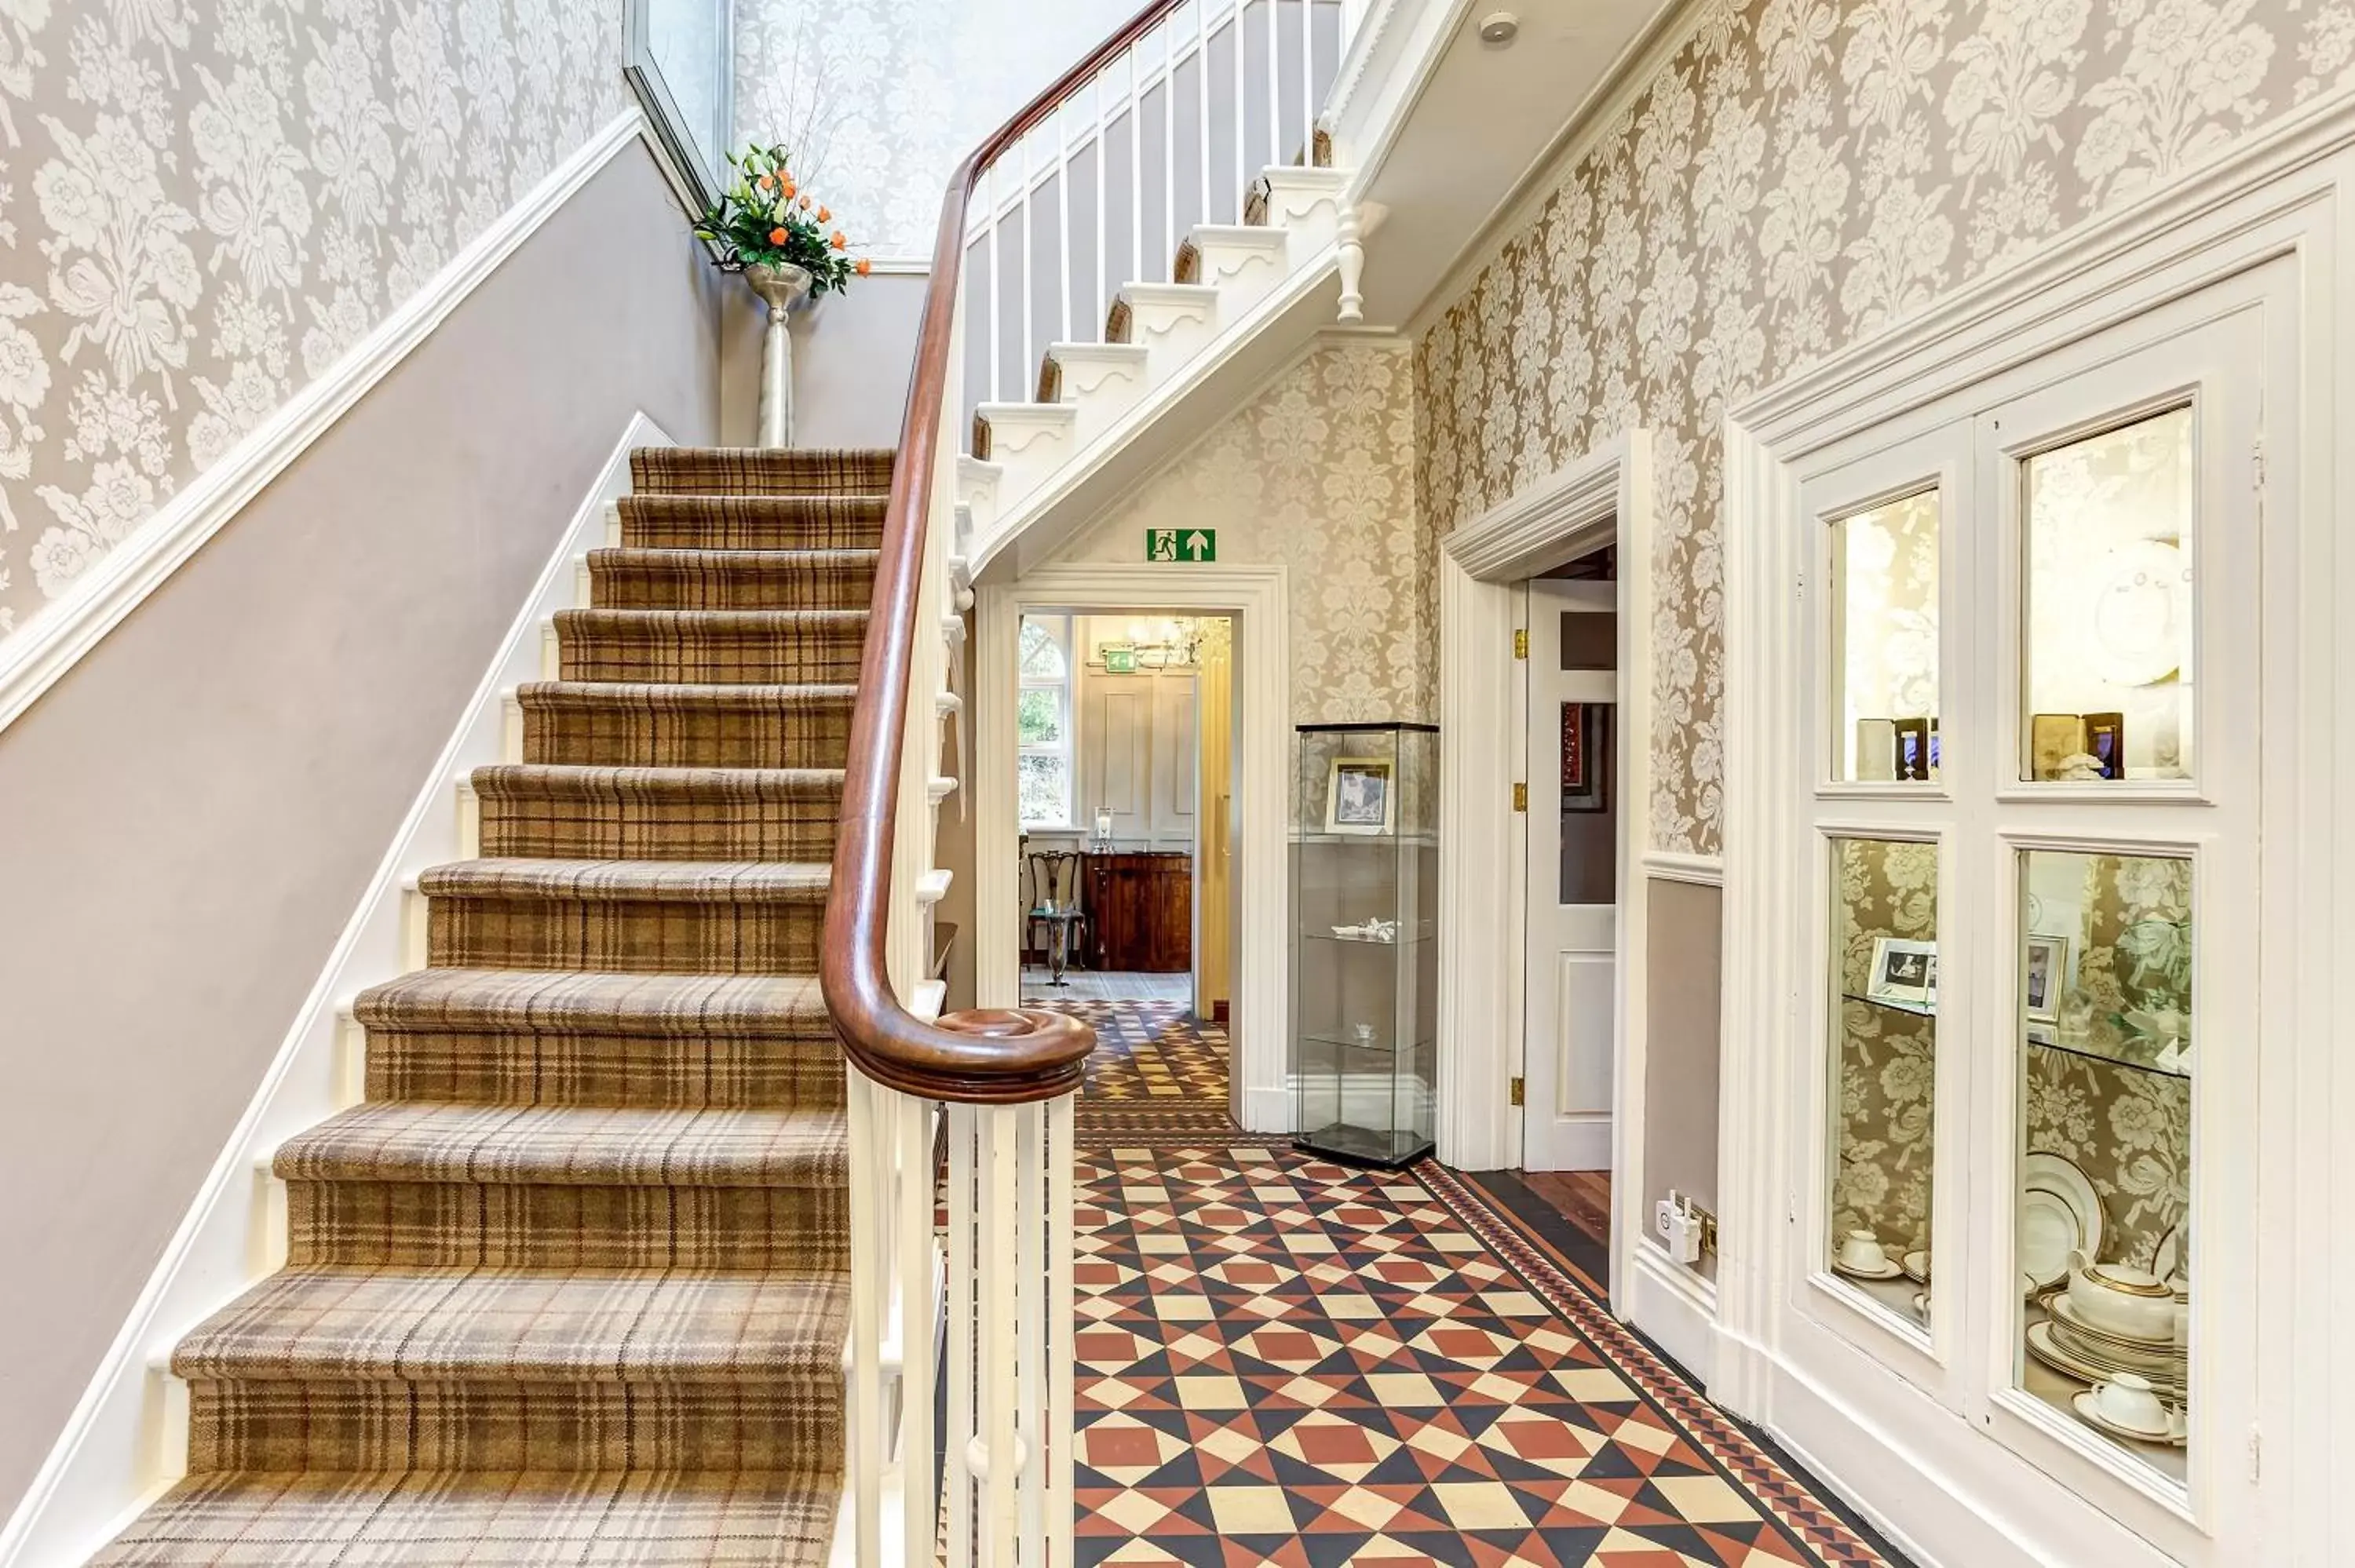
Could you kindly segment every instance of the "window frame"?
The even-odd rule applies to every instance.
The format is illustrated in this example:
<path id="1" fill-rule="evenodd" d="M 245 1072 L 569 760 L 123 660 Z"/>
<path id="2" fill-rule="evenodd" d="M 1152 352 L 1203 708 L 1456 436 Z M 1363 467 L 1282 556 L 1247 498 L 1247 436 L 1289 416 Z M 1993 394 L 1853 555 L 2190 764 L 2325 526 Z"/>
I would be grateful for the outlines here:
<path id="1" fill-rule="evenodd" d="M 1025 614 L 1017 629 L 1016 767 L 1018 820 L 1024 831 L 1075 831 L 1077 826 L 1076 787 L 1076 731 L 1074 618 L 1071 614 Z M 1058 757 L 1063 761 L 1063 813 L 1060 820 L 1035 819 L 1018 815 L 1022 808 L 1021 772 L 1023 759 L 1035 756 Z M 1030 743 L 1020 740 L 1020 707 L 1023 697 L 1032 691 L 1049 691 L 1056 694 L 1060 740 L 1048 743 Z M 1060 679 L 1037 678 L 1022 673 L 1021 630 L 1034 622 L 1041 627 L 1061 654 L 1063 673 Z"/>

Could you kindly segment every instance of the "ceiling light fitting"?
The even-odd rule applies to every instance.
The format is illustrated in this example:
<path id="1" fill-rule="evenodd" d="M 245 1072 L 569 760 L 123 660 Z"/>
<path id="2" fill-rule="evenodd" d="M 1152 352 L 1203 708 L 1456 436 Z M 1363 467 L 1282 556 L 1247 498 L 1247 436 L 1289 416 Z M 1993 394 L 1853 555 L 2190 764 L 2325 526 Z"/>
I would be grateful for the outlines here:
<path id="1" fill-rule="evenodd" d="M 1495 48 L 1503 48 L 1512 43 L 1519 31 L 1519 21 L 1514 14 L 1507 12 L 1497 12 L 1482 18 L 1478 25 L 1478 35 L 1483 43 Z"/>

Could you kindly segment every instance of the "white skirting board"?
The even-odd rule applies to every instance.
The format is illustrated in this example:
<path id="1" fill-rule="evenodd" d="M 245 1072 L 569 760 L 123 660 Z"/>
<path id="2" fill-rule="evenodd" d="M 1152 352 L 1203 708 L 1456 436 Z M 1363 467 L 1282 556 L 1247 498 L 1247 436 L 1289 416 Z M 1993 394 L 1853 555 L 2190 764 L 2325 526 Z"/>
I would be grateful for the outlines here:
<path id="1" fill-rule="evenodd" d="M 20 1506 L 0 1535 L 0 1568 L 43 1568 L 84 1561 L 184 1469 L 186 1401 L 167 1361 L 176 1340 L 283 1259 L 283 1186 L 268 1173 L 271 1155 L 283 1140 L 359 1099 L 361 1040 L 349 1011 L 358 991 L 403 973 L 415 885 L 421 870 L 473 853 L 464 801 L 474 768 L 508 759 L 507 701 L 517 684 L 539 678 L 543 629 L 556 611 L 578 603 L 585 552 L 603 544 L 611 503 L 628 489 L 631 450 L 676 443 L 643 412 L 634 416 L 574 515 L 416 799 L 250 1103 Z"/>
<path id="2" fill-rule="evenodd" d="M 1715 1281 L 1673 1261 L 1648 1235 L 1637 1237 L 1625 1249 L 1626 1275 L 1623 1290 L 1624 1319 L 1656 1342 L 1705 1390 L 1713 1380 L 1717 1356 L 1718 1332 Z"/>
<path id="3" fill-rule="evenodd" d="M 244 436 L 222 458 L 186 484 L 103 557 L 94 563 L 0 645 L 0 730 L 22 714 L 427 337 L 442 321 L 622 149 L 651 132 L 634 107 L 601 128 L 336 361 Z"/>

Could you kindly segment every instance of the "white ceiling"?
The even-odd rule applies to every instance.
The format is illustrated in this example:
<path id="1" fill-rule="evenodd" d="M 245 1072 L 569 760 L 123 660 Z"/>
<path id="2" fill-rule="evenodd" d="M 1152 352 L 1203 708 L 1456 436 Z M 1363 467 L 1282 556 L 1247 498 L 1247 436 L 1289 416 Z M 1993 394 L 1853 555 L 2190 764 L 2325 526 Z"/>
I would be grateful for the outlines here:
<path id="1" fill-rule="evenodd" d="M 1503 207 L 1519 195 L 1523 182 L 1559 148 L 1566 128 L 1613 79 L 1614 67 L 1677 5 L 1673 0 L 1476 0 L 1465 10 L 1433 73 L 1366 191 L 1366 198 L 1389 208 L 1383 223 L 1368 239 L 1363 289 L 1369 323 L 1401 327 L 1414 315 Z M 1507 48 L 1489 47 L 1477 37 L 1481 19 L 1502 9 L 1518 17 L 1519 36 Z"/>

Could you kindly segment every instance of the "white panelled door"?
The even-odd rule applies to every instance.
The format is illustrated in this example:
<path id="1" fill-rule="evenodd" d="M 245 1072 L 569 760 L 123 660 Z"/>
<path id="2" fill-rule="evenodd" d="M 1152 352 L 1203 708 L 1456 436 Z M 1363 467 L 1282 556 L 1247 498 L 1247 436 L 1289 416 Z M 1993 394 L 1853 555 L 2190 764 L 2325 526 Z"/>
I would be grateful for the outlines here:
<path id="1" fill-rule="evenodd" d="M 1612 1111 L 1616 1046 L 1614 991 L 1617 909 L 1615 734 L 1615 582 L 1534 578 L 1528 583 L 1528 786 L 1524 1012 L 1524 1170 L 1609 1170 L 1612 1163 Z"/>

